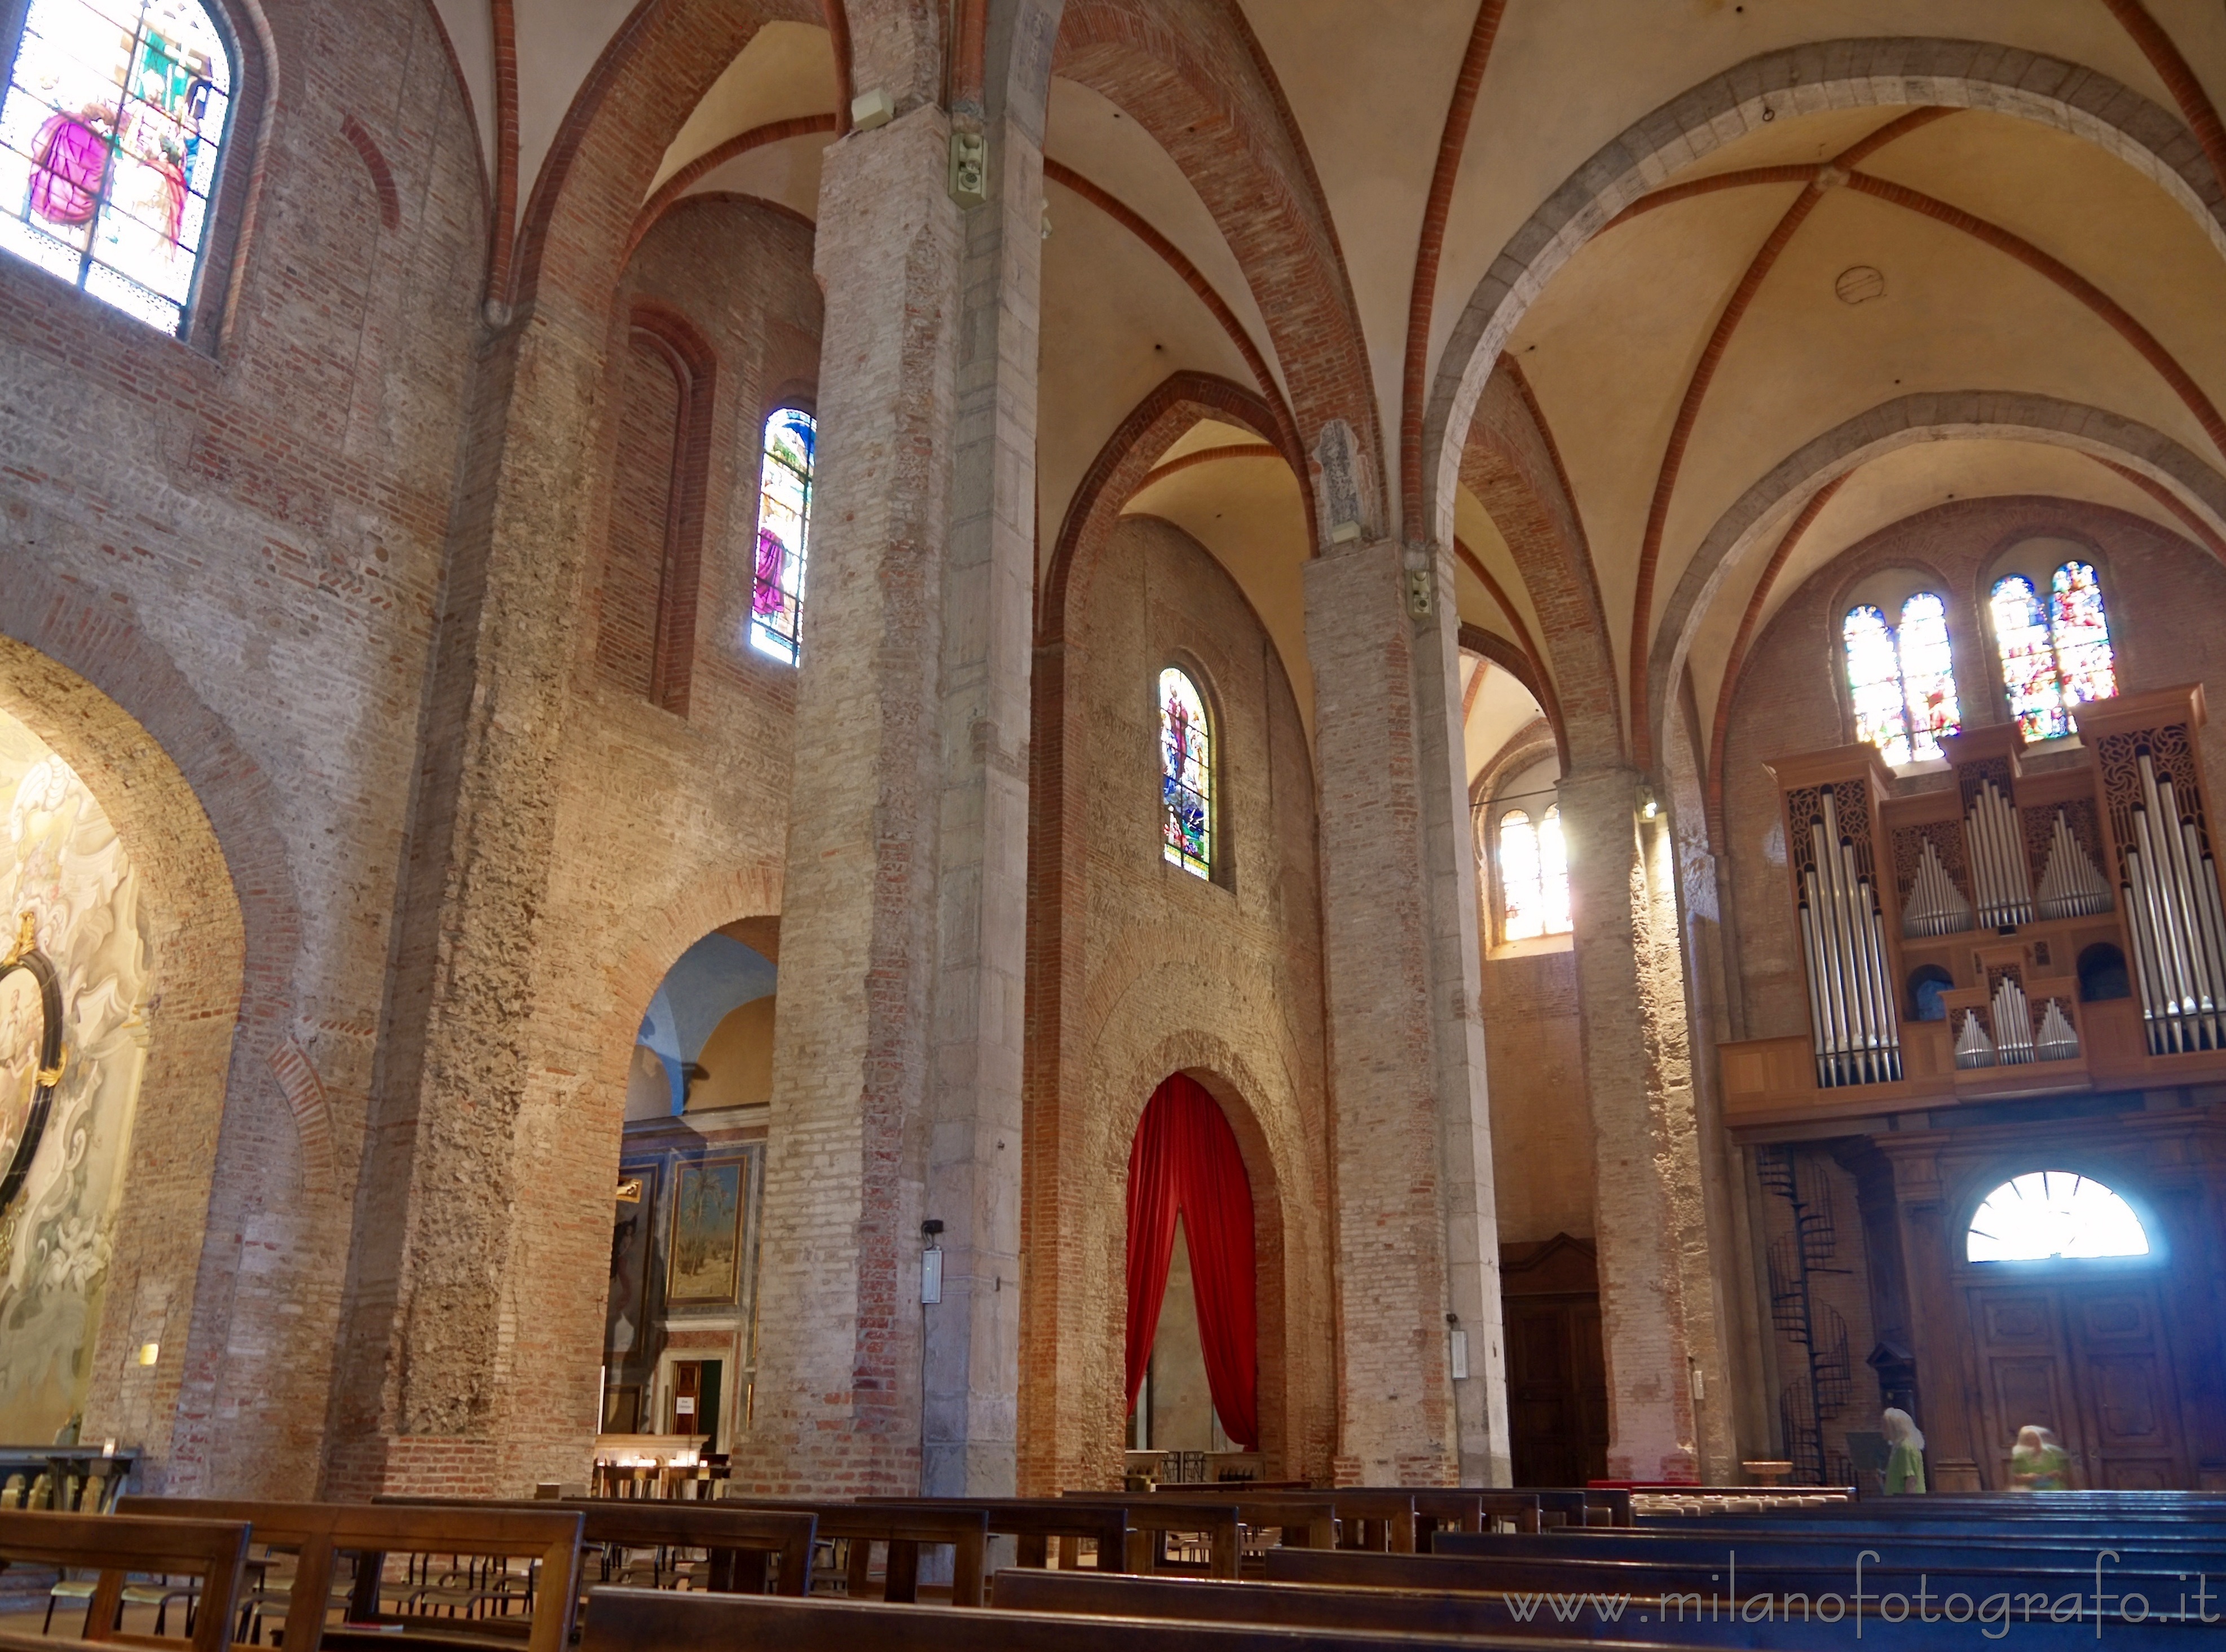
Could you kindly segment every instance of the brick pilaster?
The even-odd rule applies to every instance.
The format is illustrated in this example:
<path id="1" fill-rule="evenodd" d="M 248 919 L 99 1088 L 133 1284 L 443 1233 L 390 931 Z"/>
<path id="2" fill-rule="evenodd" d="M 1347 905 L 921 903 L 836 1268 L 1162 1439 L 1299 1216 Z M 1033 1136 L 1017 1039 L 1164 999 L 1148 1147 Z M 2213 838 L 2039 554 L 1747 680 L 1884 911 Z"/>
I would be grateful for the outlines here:
<path id="1" fill-rule="evenodd" d="M 1459 772 L 1457 647 L 1449 602 L 1410 615 L 1405 551 L 1386 541 L 1337 550 L 1307 565 L 1307 647 L 1316 684 L 1326 962 L 1335 1145 L 1342 1373 L 1338 1477 L 1379 1484 L 1504 1479 L 1506 1461 L 1496 1248 L 1473 916 L 1475 892 Z M 1450 1313 L 1468 1337 L 1469 1379 L 1452 1378 Z M 1416 559 L 1435 590 L 1451 590 L 1450 569 Z"/>

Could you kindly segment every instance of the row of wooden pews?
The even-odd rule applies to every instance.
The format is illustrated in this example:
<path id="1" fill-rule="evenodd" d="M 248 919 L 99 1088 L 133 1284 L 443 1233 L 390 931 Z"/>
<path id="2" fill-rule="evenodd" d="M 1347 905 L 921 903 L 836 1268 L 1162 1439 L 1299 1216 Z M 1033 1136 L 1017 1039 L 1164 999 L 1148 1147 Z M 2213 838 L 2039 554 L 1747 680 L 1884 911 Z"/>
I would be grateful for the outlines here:
<path id="1" fill-rule="evenodd" d="M 669 1652 L 709 1643 L 792 1652 L 1072 1652 L 1078 1631 L 1104 1652 L 1384 1652 L 1441 1636 L 1467 1646 L 1823 1647 L 1859 1641 L 1930 1647 L 1969 1639 L 2210 1651 L 2206 1631 L 2226 1626 L 2226 1498 L 2135 1492 L 1896 1499 L 1778 1508 L 1728 1495 L 1685 1514 L 1637 1513 L 1625 1494 L 1237 1485 L 1041 1498 L 828 1500 L 728 1496 L 715 1503 L 645 1500 L 394 1501 L 354 1506 L 126 1497 L 107 1515 L 0 1510 L 0 1561 L 80 1569 L 92 1576 L 85 1637 L 203 1652 L 265 1640 L 289 1652 L 367 1652 L 375 1645 L 480 1652 Z M 181 1637 L 118 1633 L 132 1579 L 192 1579 Z M 657 1588 L 627 1587 L 625 1555 L 658 1552 Z M 985 1577 L 992 1540 L 1009 1539 L 1021 1563 Z M 3 1652 L 54 1642 L 0 1630 Z M 830 1543 L 844 1551 L 831 1571 L 814 1564 Z"/>

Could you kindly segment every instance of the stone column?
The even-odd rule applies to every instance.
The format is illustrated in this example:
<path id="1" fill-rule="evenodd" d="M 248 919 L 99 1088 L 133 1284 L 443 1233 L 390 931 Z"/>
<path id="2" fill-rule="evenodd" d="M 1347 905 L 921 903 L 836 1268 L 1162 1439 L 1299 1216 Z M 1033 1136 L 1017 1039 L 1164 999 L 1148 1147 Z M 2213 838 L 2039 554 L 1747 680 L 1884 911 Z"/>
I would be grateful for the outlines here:
<path id="1" fill-rule="evenodd" d="M 922 1486 L 929 1495 L 1012 1495 L 1016 1484 L 1021 1290 L 1019 1285 L 1034 582 L 1035 422 L 1043 191 L 1041 145 L 1009 118 L 991 131 L 989 200 L 965 214 L 951 531 L 944 590 L 936 978 L 930 1078 L 932 1117 L 926 1213 L 944 1221 L 944 1303 L 927 1311 Z"/>
<path id="2" fill-rule="evenodd" d="M 999 146 L 1004 201 L 963 213 L 949 194 L 950 120 L 927 105 L 828 150 L 816 260 L 826 291 L 817 482 L 795 728 L 797 769 L 784 899 L 782 973 L 760 1256 L 759 1388 L 752 1438 L 737 1477 L 772 1490 L 1009 1492 L 1014 1480 L 1018 1360 L 1020 1138 L 1036 284 L 1041 161 L 1031 145 Z M 922 1222 L 942 1221 L 943 1301 L 920 1304 Z"/>
<path id="3" fill-rule="evenodd" d="M 1315 683 L 1326 961 L 1334 1117 L 1342 1372 L 1337 1474 L 1345 1482 L 1504 1484 L 1508 1470 L 1499 1290 L 1480 1017 L 1480 969 L 1473 919 L 1476 893 L 1460 759 L 1458 657 L 1449 561 L 1382 541 L 1336 548 L 1306 567 L 1308 651 Z M 1468 1377 L 1455 1381 L 1450 1357 L 1456 1327 L 1466 1337 Z"/>
<path id="4" fill-rule="evenodd" d="M 1667 816 L 1642 824 L 1637 815 L 1641 775 L 1626 766 L 1600 766 L 1565 776 L 1558 794 L 1568 855 L 1585 1072 L 1595 1141 L 1597 1246 L 1609 1399 L 1608 1475 L 1617 1477 L 1692 1480 L 1698 1464 L 1691 1363 L 1699 1357 L 1690 1319 L 1705 1306 L 1707 1228 L 1675 894 L 1675 863 Z"/>

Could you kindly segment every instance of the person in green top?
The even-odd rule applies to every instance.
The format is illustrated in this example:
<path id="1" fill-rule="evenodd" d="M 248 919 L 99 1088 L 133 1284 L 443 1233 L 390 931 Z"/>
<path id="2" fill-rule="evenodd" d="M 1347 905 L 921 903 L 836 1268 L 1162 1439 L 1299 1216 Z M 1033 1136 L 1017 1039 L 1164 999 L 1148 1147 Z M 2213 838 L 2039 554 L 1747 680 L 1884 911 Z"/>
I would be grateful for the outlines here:
<path id="1" fill-rule="evenodd" d="M 1926 1488 L 1923 1459 L 1924 1439 L 1910 1414 L 1897 1407 L 1887 1407 L 1881 1414 L 1882 1431 L 1890 1450 L 1883 1477 L 1883 1489 L 1886 1495 L 1924 1494 Z"/>
<path id="2" fill-rule="evenodd" d="M 2066 1490 L 2068 1484 L 2069 1455 L 2048 1428 L 2030 1425 L 2021 1428 L 2010 1457 L 2009 1479 L 2012 1489 L 2022 1491 L 2048 1491 Z"/>

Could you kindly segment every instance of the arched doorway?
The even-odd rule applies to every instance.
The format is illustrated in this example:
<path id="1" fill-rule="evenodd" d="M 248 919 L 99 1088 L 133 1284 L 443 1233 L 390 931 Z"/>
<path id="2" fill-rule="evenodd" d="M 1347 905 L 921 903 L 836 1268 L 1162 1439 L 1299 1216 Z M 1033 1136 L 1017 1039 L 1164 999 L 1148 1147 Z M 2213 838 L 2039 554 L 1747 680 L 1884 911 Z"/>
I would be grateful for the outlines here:
<path id="1" fill-rule="evenodd" d="M 646 1007 L 629 1060 L 604 1327 L 599 1459 L 701 1458 L 721 1463 L 748 1424 L 754 1383 L 755 1261 L 778 984 L 779 919 L 763 917 L 726 924 L 698 939 L 670 968 Z"/>
<path id="2" fill-rule="evenodd" d="M 1238 1140 L 1218 1101 L 1197 1079 L 1178 1073 L 1161 1083 L 1143 1112 L 1131 1147 L 1128 1206 L 1126 1369 L 1131 1451 L 1143 1455 L 1135 1466 L 1158 1477 L 1186 1480 L 1222 1477 L 1224 1472 L 1255 1478 L 1261 1441 L 1258 1276 L 1255 1201 Z"/>

